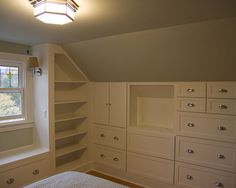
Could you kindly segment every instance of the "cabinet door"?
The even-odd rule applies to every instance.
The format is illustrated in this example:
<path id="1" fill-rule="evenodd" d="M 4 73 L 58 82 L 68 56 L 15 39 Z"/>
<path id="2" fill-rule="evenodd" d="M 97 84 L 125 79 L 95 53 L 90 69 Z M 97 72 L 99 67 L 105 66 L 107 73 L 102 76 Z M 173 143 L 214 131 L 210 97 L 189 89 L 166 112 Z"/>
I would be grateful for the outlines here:
<path id="1" fill-rule="evenodd" d="M 109 121 L 108 115 L 109 113 L 109 84 L 107 83 L 95 83 L 94 86 L 94 106 L 93 104 L 94 110 L 93 108 L 94 115 L 94 119 L 95 123 L 108 125 Z"/>
<path id="2" fill-rule="evenodd" d="M 124 127 L 126 126 L 126 100 L 127 96 L 126 91 L 126 83 L 110 83 L 110 124 L 111 126 Z"/>

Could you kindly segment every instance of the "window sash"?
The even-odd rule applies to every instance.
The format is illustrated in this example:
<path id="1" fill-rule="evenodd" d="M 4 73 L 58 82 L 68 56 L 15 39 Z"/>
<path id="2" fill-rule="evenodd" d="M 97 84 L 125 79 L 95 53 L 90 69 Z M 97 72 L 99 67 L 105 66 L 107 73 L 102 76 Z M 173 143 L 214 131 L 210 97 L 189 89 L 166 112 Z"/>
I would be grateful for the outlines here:
<path id="1" fill-rule="evenodd" d="M 25 109 L 24 92 L 24 82 L 23 82 L 25 77 L 23 69 L 23 62 L 15 62 L 4 60 L 3 59 L 0 63 L 0 66 L 8 66 L 17 67 L 19 68 L 18 77 L 18 88 L 0 88 L 0 93 L 20 93 L 21 95 L 21 114 L 17 115 L 12 115 L 0 117 L 0 126 L 1 124 L 1 123 L 5 123 L 13 121 L 18 119 L 23 120 L 25 120 Z"/>

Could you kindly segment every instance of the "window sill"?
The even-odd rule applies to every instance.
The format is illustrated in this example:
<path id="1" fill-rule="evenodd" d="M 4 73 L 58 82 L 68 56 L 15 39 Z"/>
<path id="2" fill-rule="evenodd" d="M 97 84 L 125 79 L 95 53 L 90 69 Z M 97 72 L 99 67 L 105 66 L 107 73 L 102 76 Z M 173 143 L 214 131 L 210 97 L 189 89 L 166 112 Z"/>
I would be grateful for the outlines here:
<path id="1" fill-rule="evenodd" d="M 7 151 L 0 152 L 0 166 L 1 168 L 0 173 L 3 169 L 4 171 L 5 164 L 7 168 L 9 165 L 10 164 L 14 164 L 12 163 L 18 162 L 22 160 L 31 158 L 32 157 L 37 157 L 41 155 L 42 153 L 43 155 L 45 154 L 47 155 L 49 151 L 48 148 L 44 148 L 39 146 L 33 145 L 28 145 L 30 146 L 26 146 L 19 148 Z"/>
<path id="2" fill-rule="evenodd" d="M 32 121 L 18 120 L 16 121 L 7 122 L 3 123 L 0 123 L 0 134 L 1 132 L 5 132 L 12 131 L 22 129 L 30 128 L 34 127 L 34 123 Z"/>

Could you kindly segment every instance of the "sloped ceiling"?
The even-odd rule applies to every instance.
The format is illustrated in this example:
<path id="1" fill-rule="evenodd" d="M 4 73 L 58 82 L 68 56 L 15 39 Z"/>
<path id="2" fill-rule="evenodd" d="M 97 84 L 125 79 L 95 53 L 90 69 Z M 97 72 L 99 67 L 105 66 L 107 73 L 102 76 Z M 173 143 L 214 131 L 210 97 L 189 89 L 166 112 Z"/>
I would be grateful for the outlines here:
<path id="1" fill-rule="evenodd" d="M 63 26 L 49 25 L 43 23 L 34 18 L 33 13 L 33 8 L 27 0 L 0 0 L 0 40 L 31 45 L 42 43 L 58 43 L 62 44 L 87 40 L 102 37 L 144 30 L 184 24 L 214 19 L 218 19 L 236 16 L 236 0 L 78 0 L 80 7 L 76 17 L 76 21 L 72 23 Z"/>
<path id="2" fill-rule="evenodd" d="M 67 44 L 63 46 L 69 53 L 72 58 L 77 62 L 82 70 L 83 70 L 90 80 L 99 81 L 230 81 L 236 81 L 236 17 L 234 18 L 201 22 L 170 27 L 166 28 L 149 30 L 107 37 L 76 43 Z"/>

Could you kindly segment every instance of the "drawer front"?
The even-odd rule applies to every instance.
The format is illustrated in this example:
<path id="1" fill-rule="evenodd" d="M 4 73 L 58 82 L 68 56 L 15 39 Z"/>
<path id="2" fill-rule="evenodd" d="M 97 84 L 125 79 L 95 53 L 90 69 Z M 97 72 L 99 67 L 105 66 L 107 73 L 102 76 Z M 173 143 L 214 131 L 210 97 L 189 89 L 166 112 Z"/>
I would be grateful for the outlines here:
<path id="1" fill-rule="evenodd" d="M 192 188 L 217 188 L 215 187 L 224 188 L 235 188 L 236 186 L 236 178 L 235 174 L 228 173 L 216 170 L 212 170 L 207 168 L 184 164 L 182 163 L 176 163 L 176 167 L 175 168 L 176 172 L 175 179 L 175 184 L 181 186 L 181 187 Z"/>
<path id="2" fill-rule="evenodd" d="M 207 100 L 203 99 L 193 99 L 187 98 L 183 99 L 179 98 L 178 100 L 177 98 L 177 110 L 179 111 L 196 112 L 205 112 L 206 110 L 206 106 L 205 101 Z"/>
<path id="3" fill-rule="evenodd" d="M 48 177 L 50 170 L 49 163 L 50 162 L 46 160 L 42 160 L 37 162 L 26 166 L 25 169 L 25 171 L 29 172 L 29 174 L 27 174 L 26 178 L 31 180 L 31 182 L 33 182 L 43 178 Z"/>
<path id="4" fill-rule="evenodd" d="M 157 180 L 169 183 L 173 183 L 174 169 L 174 162 L 169 160 L 162 159 L 153 157 L 149 157 L 144 155 L 136 154 L 129 152 L 128 151 L 127 158 L 127 170 L 128 172 L 143 176 L 148 178 Z"/>
<path id="5" fill-rule="evenodd" d="M 222 98 L 235 99 L 236 97 L 236 84 L 235 82 L 233 83 L 208 83 L 207 90 L 207 97 L 210 98 Z"/>
<path id="6" fill-rule="evenodd" d="M 49 165 L 47 161 L 46 160 L 42 160 L 34 163 L 29 164 L 4 172 L 0 174 L 0 187 L 12 188 L 15 187 L 20 187 L 20 186 L 28 184 L 32 182 L 48 176 L 49 174 Z"/>
<path id="7" fill-rule="evenodd" d="M 174 136 L 164 135 L 164 134 L 159 136 L 147 135 L 146 135 L 139 133 L 128 133 L 127 142 L 127 147 L 128 151 L 149 155 L 159 157 L 170 159 L 174 159 Z"/>
<path id="8" fill-rule="evenodd" d="M 231 171 L 236 172 L 236 144 L 219 142 L 200 139 L 189 138 L 185 137 L 177 137 L 177 142 L 176 159 L 179 161 L 206 166 L 214 168 L 222 169 Z"/>
<path id="9" fill-rule="evenodd" d="M 23 170 L 26 170 L 22 167 L 19 168 L 10 170 L 6 172 L 0 174 L 0 187 L 7 188 L 14 188 L 19 187 L 24 184 L 25 184 L 27 180 L 26 181 L 25 176 L 26 172 Z M 28 181 L 30 181 L 29 179 Z"/>
<path id="10" fill-rule="evenodd" d="M 120 128 L 109 128 L 111 127 L 106 128 L 101 126 L 96 126 L 95 129 L 95 141 L 97 144 L 101 144 L 104 145 L 109 146 L 120 149 L 125 149 L 126 145 L 126 132 L 124 129 Z"/>
<path id="11" fill-rule="evenodd" d="M 236 115 L 236 100 L 224 100 L 212 99 L 208 99 L 207 108 L 207 112 L 212 113 L 221 114 Z"/>
<path id="12" fill-rule="evenodd" d="M 227 139 L 231 140 L 236 141 L 236 116 L 235 118 L 230 116 L 208 115 L 204 115 L 202 114 L 198 115 L 194 114 L 190 114 L 182 113 L 183 114 L 179 114 L 179 130 L 181 133 L 185 133 L 191 135 L 204 136 L 208 138 L 209 137 L 217 138 L 222 139 Z"/>
<path id="13" fill-rule="evenodd" d="M 205 97 L 206 95 L 206 84 L 204 83 L 184 83 L 182 84 L 178 84 L 177 87 L 177 96 L 180 97 Z"/>
<path id="14" fill-rule="evenodd" d="M 101 146 L 96 145 L 95 148 L 95 161 L 102 164 L 114 167 L 114 168 L 118 168 L 122 170 L 125 170 L 126 160 L 126 156 L 125 151 L 114 149 L 109 148 Z"/>

